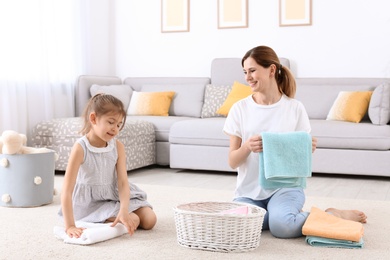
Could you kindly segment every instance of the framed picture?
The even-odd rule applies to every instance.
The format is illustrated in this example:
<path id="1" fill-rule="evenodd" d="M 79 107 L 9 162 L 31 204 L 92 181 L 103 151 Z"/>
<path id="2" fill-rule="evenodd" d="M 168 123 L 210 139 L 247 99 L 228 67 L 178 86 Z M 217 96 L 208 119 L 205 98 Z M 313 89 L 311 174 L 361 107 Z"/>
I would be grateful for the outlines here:
<path id="1" fill-rule="evenodd" d="M 165 33 L 166 32 L 189 32 L 189 0 L 161 0 L 161 32 Z"/>
<path id="2" fill-rule="evenodd" d="M 303 26 L 312 24 L 312 0 L 279 0 L 279 26 Z"/>
<path id="3" fill-rule="evenodd" d="M 248 0 L 218 0 L 218 29 L 231 28 L 244 28 L 248 27 Z"/>

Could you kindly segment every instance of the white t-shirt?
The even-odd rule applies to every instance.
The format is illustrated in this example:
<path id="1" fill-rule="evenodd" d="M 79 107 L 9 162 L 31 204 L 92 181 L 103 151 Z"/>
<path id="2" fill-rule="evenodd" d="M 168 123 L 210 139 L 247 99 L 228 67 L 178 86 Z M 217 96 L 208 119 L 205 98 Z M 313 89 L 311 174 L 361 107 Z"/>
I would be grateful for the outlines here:
<path id="1" fill-rule="evenodd" d="M 225 122 L 223 130 L 226 134 L 240 137 L 243 143 L 252 136 L 259 135 L 263 132 L 281 132 L 304 131 L 310 133 L 311 129 L 309 119 L 306 111 L 302 103 L 295 99 L 290 98 L 285 95 L 276 103 L 271 105 L 260 105 L 256 103 L 251 95 L 234 104 L 230 110 Z M 252 153 L 248 157 L 237 169 L 238 173 L 237 180 L 237 184 L 235 192 L 235 197 L 245 197 L 257 200 L 262 200 L 268 198 L 278 190 L 261 189 L 259 182 L 259 153 Z"/>

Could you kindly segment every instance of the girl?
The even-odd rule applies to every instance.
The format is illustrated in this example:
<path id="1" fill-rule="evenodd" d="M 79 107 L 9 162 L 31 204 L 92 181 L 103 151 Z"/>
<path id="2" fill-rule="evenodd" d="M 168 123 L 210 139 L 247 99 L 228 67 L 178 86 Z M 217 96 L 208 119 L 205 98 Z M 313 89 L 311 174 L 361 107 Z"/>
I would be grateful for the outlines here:
<path id="1" fill-rule="evenodd" d="M 269 229 L 274 236 L 282 238 L 289 238 L 302 236 L 302 227 L 309 213 L 302 211 L 305 200 L 305 196 L 302 188 L 262 189 L 259 183 L 259 152 L 263 151 L 261 132 L 268 132 L 311 131 L 309 119 L 302 103 L 294 99 L 296 88 L 295 79 L 289 70 L 281 65 L 276 53 L 270 48 L 266 46 L 258 46 L 248 51 L 242 59 L 242 65 L 246 80 L 252 90 L 253 94 L 235 103 L 230 110 L 224 125 L 224 132 L 230 136 L 229 164 L 233 168 L 237 168 L 238 174 L 235 195 L 235 201 L 252 204 L 268 210 L 264 219 L 263 230 Z M 327 212 L 339 217 L 364 223 L 366 222 L 366 215 L 362 212 L 354 210 L 338 210 L 330 207 Z M 316 138 L 312 140 L 312 152 L 316 147 Z"/>
<path id="2" fill-rule="evenodd" d="M 156 216 L 151 206 L 146 200 L 146 193 L 133 184 L 129 184 L 127 176 L 124 144 L 114 138 L 124 126 L 126 119 L 126 112 L 121 101 L 113 96 L 105 94 L 98 94 L 90 99 L 83 114 L 84 120 L 84 125 L 81 132 L 84 136 L 79 139 L 73 146 L 64 178 L 61 199 L 62 208 L 58 214 L 64 218 L 66 233 L 71 237 L 80 237 L 84 228 L 76 227 L 75 221 L 96 222 L 113 222 L 111 226 L 115 226 L 120 221 L 127 229 L 131 236 L 137 228 L 149 229 L 153 228 L 156 222 Z"/>

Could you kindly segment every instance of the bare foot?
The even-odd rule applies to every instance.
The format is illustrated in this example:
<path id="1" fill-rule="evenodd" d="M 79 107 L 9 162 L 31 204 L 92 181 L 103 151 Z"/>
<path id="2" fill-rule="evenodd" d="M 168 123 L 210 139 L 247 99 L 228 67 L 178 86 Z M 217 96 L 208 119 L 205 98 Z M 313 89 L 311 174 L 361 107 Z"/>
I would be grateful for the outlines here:
<path id="1" fill-rule="evenodd" d="M 365 223 L 367 222 L 367 217 L 364 213 L 364 212 L 356 210 L 341 210 L 333 208 L 329 208 L 324 212 L 328 212 L 332 214 L 337 217 L 339 217 L 343 219 L 350 220 L 358 222 Z"/>

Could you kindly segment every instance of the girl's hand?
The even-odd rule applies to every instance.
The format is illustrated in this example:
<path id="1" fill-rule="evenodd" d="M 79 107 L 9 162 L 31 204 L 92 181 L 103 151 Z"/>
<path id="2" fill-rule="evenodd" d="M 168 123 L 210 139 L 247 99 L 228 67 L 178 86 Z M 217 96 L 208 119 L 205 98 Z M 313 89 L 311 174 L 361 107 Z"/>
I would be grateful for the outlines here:
<path id="1" fill-rule="evenodd" d="M 312 138 L 312 153 L 316 150 L 317 144 L 317 138 L 313 137 Z"/>
<path id="2" fill-rule="evenodd" d="M 131 218 L 128 212 L 123 212 L 122 214 L 121 210 L 113 223 L 112 223 L 111 227 L 113 227 L 118 223 L 120 222 L 121 223 L 125 226 L 128 231 L 129 235 L 133 235 L 138 226 L 135 221 Z"/>
<path id="3" fill-rule="evenodd" d="M 246 144 L 248 149 L 252 152 L 254 152 L 258 153 L 263 151 L 262 137 L 260 135 L 257 135 L 253 136 L 247 140 L 247 144 Z"/>
<path id="4" fill-rule="evenodd" d="M 75 237 L 75 238 L 79 238 L 83 232 L 83 230 L 86 228 L 79 228 L 75 226 L 72 226 L 66 229 L 66 231 L 67 235 L 72 238 Z"/>

